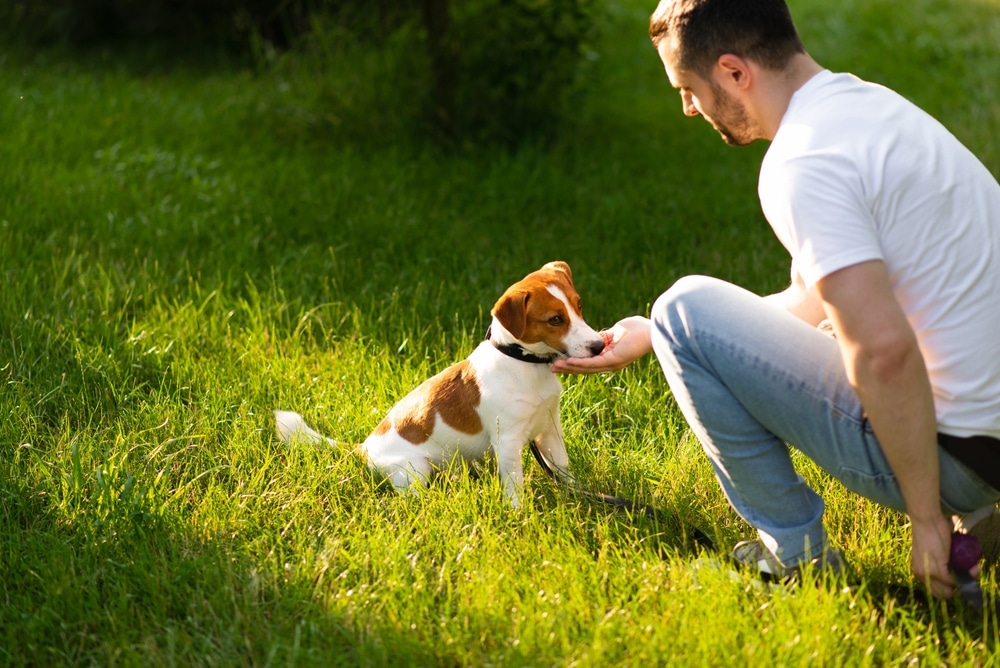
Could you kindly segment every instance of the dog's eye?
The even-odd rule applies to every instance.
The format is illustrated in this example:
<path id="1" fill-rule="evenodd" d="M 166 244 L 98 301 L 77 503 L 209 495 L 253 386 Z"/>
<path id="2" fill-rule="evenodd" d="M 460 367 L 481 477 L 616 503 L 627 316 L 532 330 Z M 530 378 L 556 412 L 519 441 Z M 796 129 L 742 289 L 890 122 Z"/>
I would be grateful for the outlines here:
<path id="1" fill-rule="evenodd" d="M 561 326 L 564 322 L 564 318 L 560 315 L 555 315 L 549 318 L 548 323 L 551 326 Z"/>

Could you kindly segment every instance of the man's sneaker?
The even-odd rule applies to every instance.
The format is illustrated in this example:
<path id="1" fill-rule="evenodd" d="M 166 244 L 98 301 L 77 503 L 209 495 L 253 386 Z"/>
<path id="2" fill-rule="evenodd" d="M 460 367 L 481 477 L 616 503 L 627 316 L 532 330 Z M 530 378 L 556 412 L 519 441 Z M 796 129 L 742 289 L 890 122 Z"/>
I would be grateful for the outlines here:
<path id="1" fill-rule="evenodd" d="M 1000 510 L 995 506 L 986 506 L 964 516 L 955 516 L 955 531 L 968 534 L 976 537 L 983 551 L 984 565 L 991 566 L 996 565 L 1000 559 Z"/>
<path id="2" fill-rule="evenodd" d="M 793 566 L 785 566 L 758 540 L 751 540 L 738 543 L 733 549 L 733 559 L 740 565 L 752 568 L 759 572 L 762 579 L 768 582 L 793 582 L 798 580 L 804 566 L 834 575 L 838 575 L 847 570 L 846 561 L 842 551 L 834 548 L 828 548 L 819 556 L 807 562 Z"/>

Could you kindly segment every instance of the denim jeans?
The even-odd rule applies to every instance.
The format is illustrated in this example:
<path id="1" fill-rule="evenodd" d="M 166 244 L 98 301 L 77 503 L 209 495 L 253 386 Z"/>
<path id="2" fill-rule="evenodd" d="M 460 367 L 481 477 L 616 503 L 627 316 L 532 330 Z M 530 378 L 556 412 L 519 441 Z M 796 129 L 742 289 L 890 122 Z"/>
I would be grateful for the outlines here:
<path id="1" fill-rule="evenodd" d="M 735 511 L 757 530 L 761 541 L 787 566 L 819 555 L 828 543 L 822 520 L 824 502 L 793 468 L 789 443 L 852 491 L 885 506 L 905 512 L 905 504 L 895 477 L 865 416 L 860 401 L 848 381 L 836 340 L 749 291 L 716 279 L 692 275 L 678 281 L 656 301 L 651 313 L 653 347 L 674 397 L 709 458 L 723 490 Z M 942 508 L 949 514 L 963 514 L 996 502 L 1000 494 L 939 448 Z"/>

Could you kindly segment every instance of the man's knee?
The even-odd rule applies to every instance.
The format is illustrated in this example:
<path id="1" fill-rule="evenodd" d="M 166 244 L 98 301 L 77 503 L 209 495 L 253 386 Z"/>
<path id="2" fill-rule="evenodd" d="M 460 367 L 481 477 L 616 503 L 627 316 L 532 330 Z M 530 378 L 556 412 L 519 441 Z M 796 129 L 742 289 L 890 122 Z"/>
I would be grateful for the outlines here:
<path id="1" fill-rule="evenodd" d="M 651 311 L 651 318 L 660 332 L 672 331 L 679 323 L 690 323 L 692 315 L 696 314 L 698 309 L 705 305 L 709 305 L 716 301 L 712 296 L 725 289 L 729 284 L 719 279 L 701 275 L 688 275 L 679 279 L 655 301 Z"/>

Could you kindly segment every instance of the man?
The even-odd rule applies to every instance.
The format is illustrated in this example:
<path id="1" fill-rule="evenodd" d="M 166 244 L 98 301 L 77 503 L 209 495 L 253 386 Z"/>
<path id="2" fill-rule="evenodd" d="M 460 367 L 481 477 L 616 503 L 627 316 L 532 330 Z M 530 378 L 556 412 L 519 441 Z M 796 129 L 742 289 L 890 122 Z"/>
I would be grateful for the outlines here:
<path id="1" fill-rule="evenodd" d="M 771 142 L 760 171 L 758 192 L 766 219 L 791 256 L 791 286 L 767 298 L 707 277 L 683 277 L 655 302 L 650 319 L 630 316 L 604 335 L 609 346 L 600 357 L 556 362 L 554 372 L 583 373 L 617 370 L 653 350 L 675 398 L 710 459 L 725 494 L 736 511 L 757 530 L 759 539 L 737 544 L 734 557 L 775 577 L 792 576 L 805 562 L 840 569 L 841 553 L 830 546 L 822 524 L 823 502 L 791 467 L 790 443 L 856 493 L 908 514 L 912 526 L 912 572 L 937 596 L 952 596 L 957 585 L 948 568 L 953 516 L 972 532 L 996 526 L 995 504 L 1000 497 L 1000 223 L 1000 187 L 990 172 L 941 125 L 893 91 L 823 69 L 805 51 L 783 0 L 662 0 L 651 18 L 650 35 L 687 116 L 702 115 L 733 146 L 764 139 Z"/>

